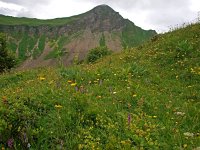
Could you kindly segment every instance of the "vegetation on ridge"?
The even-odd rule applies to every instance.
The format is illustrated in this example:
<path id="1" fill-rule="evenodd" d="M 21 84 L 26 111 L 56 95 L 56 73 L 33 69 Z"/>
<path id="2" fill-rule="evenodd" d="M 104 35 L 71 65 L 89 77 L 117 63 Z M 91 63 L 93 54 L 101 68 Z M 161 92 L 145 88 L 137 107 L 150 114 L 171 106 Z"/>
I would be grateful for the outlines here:
<path id="1" fill-rule="evenodd" d="M 47 25 L 54 26 L 63 25 L 68 23 L 72 23 L 72 22 L 77 20 L 82 15 L 71 16 L 73 17 L 60 18 L 44 20 L 40 19 L 32 18 L 26 18 L 24 17 L 20 18 L 9 16 L 0 15 L 0 20 L 1 24 L 6 25 L 21 25 L 36 26 Z"/>

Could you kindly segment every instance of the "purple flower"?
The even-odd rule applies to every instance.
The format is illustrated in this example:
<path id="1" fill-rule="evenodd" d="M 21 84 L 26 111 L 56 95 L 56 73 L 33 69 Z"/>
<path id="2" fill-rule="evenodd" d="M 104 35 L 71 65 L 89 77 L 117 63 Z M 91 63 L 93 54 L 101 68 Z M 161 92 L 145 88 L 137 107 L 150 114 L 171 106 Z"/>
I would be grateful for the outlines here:
<path id="1" fill-rule="evenodd" d="M 99 85 L 102 85 L 103 84 L 103 80 L 101 79 L 100 78 Z"/>
<path id="2" fill-rule="evenodd" d="M 62 139 L 60 142 L 60 146 L 62 150 L 64 143 L 64 142 Z"/>
<path id="3" fill-rule="evenodd" d="M 12 138 L 8 139 L 7 144 L 9 148 L 12 148 L 14 144 L 14 140 L 15 139 Z"/>
<path id="4" fill-rule="evenodd" d="M 129 112 L 128 117 L 128 124 L 130 128 L 131 119 L 131 116 Z"/>
<path id="5" fill-rule="evenodd" d="M 26 133 L 23 134 L 24 138 L 24 142 L 27 143 L 28 142 L 28 138 L 26 134 Z"/>
<path id="6" fill-rule="evenodd" d="M 79 89 L 76 85 L 75 87 L 75 91 L 78 91 Z"/>
<path id="7" fill-rule="evenodd" d="M 109 87 L 109 91 L 111 94 L 113 90 L 112 87 Z"/>
<path id="8" fill-rule="evenodd" d="M 1 142 L 3 138 L 1 134 L 0 135 L 0 140 Z"/>

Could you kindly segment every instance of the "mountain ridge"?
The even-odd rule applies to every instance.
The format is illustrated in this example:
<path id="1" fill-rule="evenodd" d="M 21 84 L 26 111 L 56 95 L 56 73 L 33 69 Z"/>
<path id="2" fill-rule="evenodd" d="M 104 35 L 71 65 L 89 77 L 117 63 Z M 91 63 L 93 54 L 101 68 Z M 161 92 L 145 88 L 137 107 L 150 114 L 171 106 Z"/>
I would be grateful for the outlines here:
<path id="1" fill-rule="evenodd" d="M 99 47 L 99 41 L 103 35 L 105 37 L 108 48 L 115 52 L 120 51 L 127 47 L 133 47 L 138 45 L 149 39 L 157 33 L 153 30 L 143 30 L 142 28 L 138 27 L 128 19 L 124 19 L 119 13 L 115 11 L 110 7 L 106 5 L 100 5 L 82 14 L 65 18 L 61 18 L 46 20 L 35 19 L 25 18 L 17 18 L 5 16 L 0 16 L 0 32 L 7 33 L 8 37 L 8 45 L 11 50 L 15 52 L 17 57 L 23 62 L 26 61 L 31 63 L 26 67 L 32 67 L 32 63 L 33 64 L 37 62 L 36 66 L 46 66 L 55 65 L 55 59 L 57 56 L 50 57 L 50 60 L 45 60 L 45 58 L 49 58 L 49 55 L 56 54 L 56 48 L 63 52 L 62 60 L 64 65 L 68 65 L 73 63 L 74 57 L 78 57 L 80 61 L 84 60 L 89 50 L 95 47 Z M 47 54 L 39 63 L 37 59 L 43 54 L 43 53 Z M 37 60 L 36 62 L 33 60 Z"/>

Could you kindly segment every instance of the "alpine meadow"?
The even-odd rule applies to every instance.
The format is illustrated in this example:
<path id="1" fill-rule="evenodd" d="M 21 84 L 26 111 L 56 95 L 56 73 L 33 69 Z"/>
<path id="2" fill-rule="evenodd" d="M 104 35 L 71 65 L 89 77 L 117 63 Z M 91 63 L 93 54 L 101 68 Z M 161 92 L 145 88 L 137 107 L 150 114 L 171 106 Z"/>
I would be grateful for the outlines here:
<path id="1" fill-rule="evenodd" d="M 145 30 L 137 26 L 129 20 L 124 18 L 110 7 L 106 5 L 100 5 L 85 13 L 70 17 L 45 20 L 26 18 L 22 18 L 0 15 L 0 49 L 5 55 L 0 56 L 0 66 L 3 66 L 0 76 L 0 146 L 1 150 L 65 150 L 139 150 L 200 150 L 200 21 L 167 32 L 158 34 L 155 30 Z M 15 66 L 14 68 L 8 67 L 4 64 Z M 6 55 L 10 60 L 4 61 Z"/>

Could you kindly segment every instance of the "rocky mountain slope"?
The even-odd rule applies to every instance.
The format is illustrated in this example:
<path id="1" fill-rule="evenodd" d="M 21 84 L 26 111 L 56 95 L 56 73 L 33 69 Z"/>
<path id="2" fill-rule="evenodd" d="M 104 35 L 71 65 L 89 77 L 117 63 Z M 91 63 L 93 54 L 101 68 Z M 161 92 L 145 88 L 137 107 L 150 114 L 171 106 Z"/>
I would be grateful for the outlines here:
<path id="1" fill-rule="evenodd" d="M 60 18 L 47 20 L 43 20 L 27 18 L 18 18 L 0 15 L 0 32 L 5 32 L 8 36 L 8 45 L 10 49 L 16 53 L 16 55 L 22 63 L 20 68 L 31 68 L 41 66 L 45 66 L 56 65 L 58 62 L 58 57 L 60 57 L 60 61 L 62 61 L 64 65 L 72 64 L 75 58 L 80 61 L 84 59 L 90 49 L 99 46 L 101 40 L 104 40 L 108 48 L 115 52 L 122 50 L 124 48 L 136 46 L 149 39 L 157 33 L 153 30 L 144 30 L 137 26 L 129 20 L 122 17 L 119 13 L 114 11 L 113 9 L 106 5 L 100 5 L 89 11 L 85 13 L 79 15 L 66 18 Z"/>

